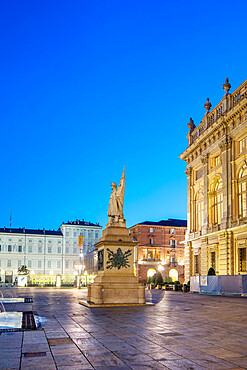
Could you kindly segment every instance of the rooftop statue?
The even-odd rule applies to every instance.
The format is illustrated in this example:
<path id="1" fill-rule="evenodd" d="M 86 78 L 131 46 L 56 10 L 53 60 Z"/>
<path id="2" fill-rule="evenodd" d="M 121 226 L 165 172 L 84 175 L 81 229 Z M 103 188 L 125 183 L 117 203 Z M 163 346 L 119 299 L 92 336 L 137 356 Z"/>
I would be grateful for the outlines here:
<path id="1" fill-rule="evenodd" d="M 110 198 L 108 213 L 109 219 L 108 225 L 112 223 L 117 224 L 125 222 L 123 212 L 123 206 L 125 187 L 125 166 L 123 172 L 118 189 L 116 183 L 114 182 L 111 183 L 112 188 L 112 192 Z"/>

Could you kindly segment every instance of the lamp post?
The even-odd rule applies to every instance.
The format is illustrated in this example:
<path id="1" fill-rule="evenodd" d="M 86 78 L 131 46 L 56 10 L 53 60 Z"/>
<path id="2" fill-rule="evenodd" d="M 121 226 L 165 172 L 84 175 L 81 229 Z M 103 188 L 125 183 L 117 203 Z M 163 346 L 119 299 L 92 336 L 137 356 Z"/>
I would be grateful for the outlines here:
<path id="1" fill-rule="evenodd" d="M 86 279 L 86 288 L 87 286 L 87 276 L 88 274 L 86 270 L 84 273 L 84 275 Z"/>
<path id="2" fill-rule="evenodd" d="M 85 266 L 81 264 L 76 264 L 75 267 L 76 270 L 78 270 L 77 283 L 77 288 L 80 289 L 81 287 L 81 277 L 82 269 L 85 269 Z"/>

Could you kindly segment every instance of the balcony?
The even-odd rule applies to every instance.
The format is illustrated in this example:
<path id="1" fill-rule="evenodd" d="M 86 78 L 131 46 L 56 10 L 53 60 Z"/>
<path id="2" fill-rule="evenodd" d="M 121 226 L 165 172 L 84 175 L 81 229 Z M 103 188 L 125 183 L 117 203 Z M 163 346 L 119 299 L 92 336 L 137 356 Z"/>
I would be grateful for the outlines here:
<path id="1" fill-rule="evenodd" d="M 142 261 L 145 262 L 159 262 L 162 260 L 159 258 L 143 258 Z"/>

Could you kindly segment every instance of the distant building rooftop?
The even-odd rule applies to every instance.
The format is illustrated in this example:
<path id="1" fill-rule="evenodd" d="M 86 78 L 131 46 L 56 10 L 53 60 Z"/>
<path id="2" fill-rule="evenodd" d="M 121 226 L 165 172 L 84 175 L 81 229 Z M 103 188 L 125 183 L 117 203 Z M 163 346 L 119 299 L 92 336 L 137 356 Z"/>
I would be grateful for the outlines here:
<path id="1" fill-rule="evenodd" d="M 98 224 L 100 223 L 93 224 L 95 223 L 88 222 L 83 219 L 84 220 L 77 220 L 73 221 L 63 222 L 63 225 L 77 225 L 92 226 L 102 227 L 101 228 L 103 227 Z"/>
<path id="2" fill-rule="evenodd" d="M 140 223 L 136 224 L 139 225 L 151 225 L 158 226 L 181 227 L 187 227 L 187 220 L 175 219 L 170 219 L 166 220 L 162 220 L 158 222 L 151 221 L 147 221 Z"/>
<path id="3" fill-rule="evenodd" d="M 9 228 L 3 227 L 5 228 L 0 228 L 0 233 L 11 233 L 15 234 L 19 233 L 20 234 L 25 234 L 46 235 L 54 235 L 61 236 L 63 235 L 61 231 L 59 230 L 55 231 L 57 230 L 33 229 L 26 229 L 25 227 L 23 228 Z"/>

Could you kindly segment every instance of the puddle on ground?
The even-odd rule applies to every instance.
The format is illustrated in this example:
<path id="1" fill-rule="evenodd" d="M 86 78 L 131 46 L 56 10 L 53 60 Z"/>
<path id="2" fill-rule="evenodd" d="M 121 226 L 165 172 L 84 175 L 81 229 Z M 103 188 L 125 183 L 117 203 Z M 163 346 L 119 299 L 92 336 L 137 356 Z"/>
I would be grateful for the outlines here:
<path id="1" fill-rule="evenodd" d="M 23 303 L 25 302 L 25 298 L 0 298 L 0 302 L 5 303 L 3 304 L 8 303 Z"/>
<path id="2" fill-rule="evenodd" d="M 23 313 L 21 312 L 0 312 L 0 330 L 3 329 L 21 329 L 22 327 L 22 321 Z"/>

